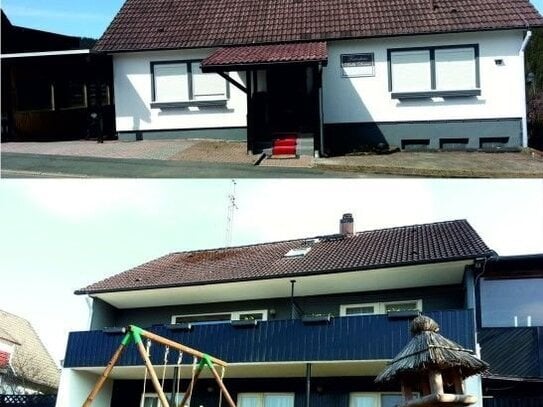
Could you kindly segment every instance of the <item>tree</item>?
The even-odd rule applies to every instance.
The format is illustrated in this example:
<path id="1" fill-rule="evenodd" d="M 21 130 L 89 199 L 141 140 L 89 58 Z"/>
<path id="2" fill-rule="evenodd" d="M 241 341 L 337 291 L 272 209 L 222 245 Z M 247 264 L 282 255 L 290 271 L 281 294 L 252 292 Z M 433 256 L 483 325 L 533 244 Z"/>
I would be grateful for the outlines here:
<path id="1" fill-rule="evenodd" d="M 0 370 L 0 393 L 21 395 L 41 393 L 46 394 L 51 392 L 55 393 L 57 391 L 48 387 L 49 379 L 34 359 L 26 355 L 19 355 L 16 360 L 15 366 L 9 365 Z"/>
<path id="2" fill-rule="evenodd" d="M 527 114 L 529 130 L 529 143 L 532 147 L 543 150 L 543 29 L 534 29 L 533 36 L 526 53 L 526 67 L 529 80 L 527 84 Z"/>

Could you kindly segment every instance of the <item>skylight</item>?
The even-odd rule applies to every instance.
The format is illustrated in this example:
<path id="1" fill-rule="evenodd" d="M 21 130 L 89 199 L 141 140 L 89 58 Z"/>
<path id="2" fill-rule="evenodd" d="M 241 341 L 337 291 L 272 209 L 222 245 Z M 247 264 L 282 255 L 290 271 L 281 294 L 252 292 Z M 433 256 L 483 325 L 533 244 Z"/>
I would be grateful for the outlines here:
<path id="1" fill-rule="evenodd" d="M 318 240 L 320 239 L 310 239 L 303 241 L 299 247 L 290 250 L 283 256 L 286 257 L 302 257 L 306 255 L 311 249 L 313 245 L 320 241 Z"/>

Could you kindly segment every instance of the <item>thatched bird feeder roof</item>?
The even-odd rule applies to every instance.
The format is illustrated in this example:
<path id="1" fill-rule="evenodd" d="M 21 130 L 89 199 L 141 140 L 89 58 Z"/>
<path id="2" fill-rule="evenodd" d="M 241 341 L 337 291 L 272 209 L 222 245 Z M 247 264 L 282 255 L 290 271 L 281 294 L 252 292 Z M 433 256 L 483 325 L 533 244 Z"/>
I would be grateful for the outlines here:
<path id="1" fill-rule="evenodd" d="M 375 380 L 377 382 L 383 382 L 395 379 L 406 379 L 419 377 L 430 371 L 446 371 L 452 369 L 458 370 L 462 379 L 486 371 L 489 367 L 487 363 L 474 356 L 472 351 L 464 348 L 439 334 L 439 325 L 431 318 L 424 316 L 419 316 L 413 320 L 411 325 L 412 339 Z"/>

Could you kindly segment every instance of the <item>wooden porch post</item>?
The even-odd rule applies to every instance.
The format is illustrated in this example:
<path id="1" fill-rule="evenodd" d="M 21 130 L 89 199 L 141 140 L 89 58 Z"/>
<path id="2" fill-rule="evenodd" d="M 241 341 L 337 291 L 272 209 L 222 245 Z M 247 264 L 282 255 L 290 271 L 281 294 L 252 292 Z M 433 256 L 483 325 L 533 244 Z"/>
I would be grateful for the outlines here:
<path id="1" fill-rule="evenodd" d="M 248 70 L 246 72 L 247 104 L 247 146 L 248 154 L 252 154 L 253 150 L 253 133 L 252 102 L 252 95 L 253 91 L 252 80 L 252 74 L 251 76 L 252 71 Z"/>

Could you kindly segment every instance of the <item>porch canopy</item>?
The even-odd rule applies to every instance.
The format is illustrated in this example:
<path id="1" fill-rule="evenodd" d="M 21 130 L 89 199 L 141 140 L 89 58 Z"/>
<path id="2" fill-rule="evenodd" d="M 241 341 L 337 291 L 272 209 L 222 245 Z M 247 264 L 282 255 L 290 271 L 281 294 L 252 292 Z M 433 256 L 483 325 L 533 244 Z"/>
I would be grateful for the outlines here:
<path id="1" fill-rule="evenodd" d="M 253 45 L 221 48 L 214 52 L 209 57 L 202 61 L 201 66 L 203 72 L 215 72 L 244 71 L 257 69 L 279 64 L 296 64 L 321 63 L 326 66 L 328 56 L 326 42 L 308 42 L 306 43 L 295 43 L 264 45 Z"/>

